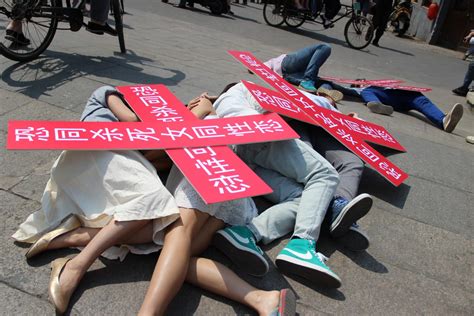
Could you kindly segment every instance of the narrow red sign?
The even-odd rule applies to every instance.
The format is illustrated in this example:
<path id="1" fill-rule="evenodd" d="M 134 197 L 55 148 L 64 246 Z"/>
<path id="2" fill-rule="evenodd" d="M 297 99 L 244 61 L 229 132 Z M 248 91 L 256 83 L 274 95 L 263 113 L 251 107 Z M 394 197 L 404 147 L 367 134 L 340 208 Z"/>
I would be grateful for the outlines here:
<path id="1" fill-rule="evenodd" d="M 302 110 L 306 114 L 313 119 L 322 127 L 345 146 L 357 155 L 393 184 L 396 186 L 400 185 L 408 176 L 406 173 L 375 150 L 366 143 L 356 134 L 352 132 L 344 125 L 331 118 L 331 111 L 319 106 L 314 106 L 315 103 L 294 87 L 286 82 L 277 74 L 248 52 L 234 51 L 229 51 L 230 54 L 244 65 L 250 70 L 281 93 L 286 98 L 290 100 Z"/>
<path id="2" fill-rule="evenodd" d="M 277 92 L 247 81 L 242 81 L 247 88 L 259 104 L 266 110 L 315 125 L 318 125 L 316 121 L 307 115 L 297 106 Z M 390 148 L 405 152 L 405 148 L 383 127 L 372 123 L 354 118 L 335 111 L 331 111 L 330 118 L 345 126 L 364 140 L 370 142 Z"/>
<path id="3" fill-rule="evenodd" d="M 248 197 L 268 194 L 272 192 L 271 188 L 252 171 L 244 162 L 239 159 L 231 149 L 226 146 L 216 146 L 187 149 L 177 149 L 165 150 L 169 156 L 206 203 L 214 203 Z M 143 122 L 170 121 L 189 121 L 193 122 L 200 121 L 163 85 L 148 85 L 144 86 L 127 86 L 117 87 L 127 101 Z M 166 104 L 162 107 L 152 105 L 148 102 L 143 102 L 142 96 L 161 97 Z"/>
<path id="4" fill-rule="evenodd" d="M 403 90 L 411 91 L 424 92 L 428 92 L 432 90 L 431 88 L 406 85 L 399 85 L 404 82 L 402 80 L 392 79 L 365 80 L 363 79 L 348 79 L 326 76 L 322 77 L 322 79 L 335 82 L 347 84 L 355 84 L 361 86 L 375 86 L 384 87 Z"/>
<path id="5" fill-rule="evenodd" d="M 269 115 L 258 115 L 210 120 L 199 120 L 161 123 L 141 122 L 128 123 L 122 122 L 71 122 L 49 121 L 9 121 L 7 149 L 51 149 L 84 150 L 113 150 L 136 149 L 164 149 L 252 143 L 297 138 L 298 136 L 279 115 L 273 113 Z"/>

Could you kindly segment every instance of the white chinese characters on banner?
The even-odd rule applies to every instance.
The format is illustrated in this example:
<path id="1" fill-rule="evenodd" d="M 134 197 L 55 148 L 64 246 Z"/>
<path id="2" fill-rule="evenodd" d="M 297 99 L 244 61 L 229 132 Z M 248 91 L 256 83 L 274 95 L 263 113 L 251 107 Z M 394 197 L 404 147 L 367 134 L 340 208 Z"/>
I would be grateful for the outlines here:
<path id="1" fill-rule="evenodd" d="M 200 148 L 186 148 L 184 149 L 190 159 L 194 161 L 196 168 L 202 170 L 206 175 L 214 188 L 216 188 L 220 194 L 229 193 L 234 193 L 243 192 L 251 187 L 243 181 L 237 172 L 237 170 L 231 167 L 229 163 L 227 163 L 225 159 L 219 159 L 212 147 L 202 147 Z"/>

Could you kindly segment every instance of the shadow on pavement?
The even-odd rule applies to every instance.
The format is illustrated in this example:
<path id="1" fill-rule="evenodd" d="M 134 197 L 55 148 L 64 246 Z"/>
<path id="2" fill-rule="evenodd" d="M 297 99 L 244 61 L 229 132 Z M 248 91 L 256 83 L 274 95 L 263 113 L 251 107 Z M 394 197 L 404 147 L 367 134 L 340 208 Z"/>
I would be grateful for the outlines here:
<path id="1" fill-rule="evenodd" d="M 153 65 L 154 60 L 144 57 L 138 56 L 134 52 L 129 50 L 126 54 L 117 54 L 113 56 L 89 56 L 72 53 L 66 53 L 54 51 L 47 51 L 45 55 L 29 63 L 18 63 L 11 66 L 4 70 L 2 74 L 2 80 L 11 87 L 17 87 L 21 88 L 18 92 L 36 99 L 40 96 L 49 92 L 77 78 L 92 75 L 99 77 L 127 82 L 134 84 L 147 83 L 161 83 L 169 86 L 173 86 L 177 84 L 185 78 L 185 74 L 181 71 Z M 150 74 L 150 69 L 157 70 L 152 73 L 165 72 L 170 74 L 170 76 L 162 77 Z M 113 71 L 105 71 L 110 69 L 113 68 Z"/>
<path id="2" fill-rule="evenodd" d="M 364 168 L 364 170 L 359 187 L 359 192 L 364 192 L 372 195 L 400 209 L 403 209 L 409 194 L 411 187 L 404 183 L 397 187 L 394 186 L 388 181 L 371 168 Z"/>
<path id="3" fill-rule="evenodd" d="M 392 51 L 398 53 L 409 56 L 415 56 L 411 53 L 399 50 L 396 49 L 383 46 L 379 46 L 380 49 Z"/>

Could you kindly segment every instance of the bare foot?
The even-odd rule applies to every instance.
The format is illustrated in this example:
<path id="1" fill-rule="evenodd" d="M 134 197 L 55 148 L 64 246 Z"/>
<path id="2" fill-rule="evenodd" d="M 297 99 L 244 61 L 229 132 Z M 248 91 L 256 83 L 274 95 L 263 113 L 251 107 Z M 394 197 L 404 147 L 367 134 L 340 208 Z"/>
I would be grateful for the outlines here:
<path id="1" fill-rule="evenodd" d="M 276 309 L 279 305 L 279 300 L 280 292 L 278 291 L 261 291 L 263 292 L 259 297 L 259 301 L 258 308 L 257 310 L 260 316 L 264 316 L 268 315 Z"/>

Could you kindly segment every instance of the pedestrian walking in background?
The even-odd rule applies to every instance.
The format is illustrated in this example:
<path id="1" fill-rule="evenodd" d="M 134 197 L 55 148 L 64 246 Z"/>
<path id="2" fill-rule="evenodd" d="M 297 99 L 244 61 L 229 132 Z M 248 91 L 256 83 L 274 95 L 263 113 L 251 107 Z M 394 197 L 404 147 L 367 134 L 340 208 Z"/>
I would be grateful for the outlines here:
<path id="1" fill-rule="evenodd" d="M 392 10 L 392 0 L 376 0 L 375 11 L 373 18 L 373 23 L 375 35 L 374 39 L 372 43 L 375 46 L 379 46 L 379 41 L 382 36 L 383 35 L 389 19 L 390 14 Z"/>

